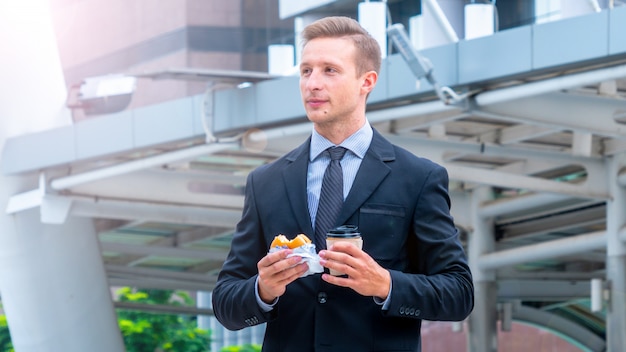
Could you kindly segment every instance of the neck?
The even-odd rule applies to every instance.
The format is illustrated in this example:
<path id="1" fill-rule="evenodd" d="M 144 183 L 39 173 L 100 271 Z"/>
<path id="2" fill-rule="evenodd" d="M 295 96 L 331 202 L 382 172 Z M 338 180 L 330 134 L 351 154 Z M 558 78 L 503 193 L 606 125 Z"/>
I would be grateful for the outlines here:
<path id="1" fill-rule="evenodd" d="M 343 123 L 339 124 L 336 122 L 326 124 L 320 123 L 315 124 L 315 128 L 318 133 L 331 142 L 336 145 L 340 144 L 346 139 L 355 133 L 366 124 L 364 118 L 359 121 L 352 122 L 348 123 Z"/>

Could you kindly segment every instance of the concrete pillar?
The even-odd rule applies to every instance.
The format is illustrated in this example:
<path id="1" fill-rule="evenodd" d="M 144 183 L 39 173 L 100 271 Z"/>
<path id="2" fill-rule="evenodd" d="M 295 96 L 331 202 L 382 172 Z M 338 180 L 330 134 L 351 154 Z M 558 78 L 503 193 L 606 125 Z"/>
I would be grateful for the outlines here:
<path id="1" fill-rule="evenodd" d="M 0 292 L 7 317 L 14 347 L 17 352 L 94 351 L 125 351 L 117 321 L 94 228 L 91 219 L 71 218 L 63 225 L 46 225 L 41 223 L 39 209 L 35 208 L 9 216 L 2 214 L 0 218 Z M 0 195 L 0 204 L 6 205 L 7 192 L 7 178 L 3 178 Z"/>
<path id="2" fill-rule="evenodd" d="M 199 315 L 197 318 L 197 322 L 199 329 L 211 330 L 211 334 L 210 351 L 220 351 L 222 347 L 225 347 L 221 344 L 222 340 L 222 333 L 223 327 L 218 324 L 214 316 L 209 316 Z M 198 291 L 196 295 L 196 303 L 199 308 L 212 309 L 212 292 Z"/>
<path id="3" fill-rule="evenodd" d="M 468 344 L 470 352 L 497 352 L 497 288 L 495 278 L 495 272 L 491 270 L 481 270 L 477 265 L 479 257 L 483 254 L 493 252 L 495 248 L 495 238 L 492 218 L 484 218 L 480 216 L 480 208 L 482 203 L 492 198 L 492 190 L 488 187 L 480 187 L 472 191 L 472 203 L 471 208 L 472 230 L 469 235 L 468 246 L 468 258 L 474 281 L 475 293 L 475 304 L 474 309 L 469 318 L 469 340 Z"/>
<path id="4" fill-rule="evenodd" d="M 415 40 L 419 43 L 418 49 L 430 48 L 455 42 L 464 37 L 464 7 L 465 1 L 461 0 L 421 0 L 421 16 L 413 20 L 413 25 L 416 25 L 423 30 Z"/>
<path id="5" fill-rule="evenodd" d="M 117 321 L 94 228 L 91 219 L 72 218 L 62 225 L 42 224 L 38 207 L 10 215 L 6 215 L 7 203 L 11 196 L 34 189 L 38 186 L 37 175 L 23 175 L 10 177 L 0 174 L 0 293 L 16 352 L 96 351 L 109 352 L 125 351 Z M 70 122 L 70 114 L 64 106 L 66 95 L 64 82 L 47 0 L 22 0 L 18 1 L 0 1 L 0 40 L 3 44 L 2 61 L 0 68 L 0 94 L 3 98 L 0 104 L 0 159 L 7 138 L 63 125 Z"/>
<path id="6" fill-rule="evenodd" d="M 607 351 L 622 351 L 626 350 L 626 313 L 626 243 L 620 239 L 620 232 L 626 231 L 626 188 L 618 182 L 618 173 L 626 167 L 626 153 L 608 158 L 609 192 L 612 198 L 607 201 L 607 254 L 606 269 L 609 293 L 609 298 L 606 318 L 607 340 Z"/>
<path id="7" fill-rule="evenodd" d="M 562 19 L 579 16 L 601 11 L 601 7 L 598 0 L 560 0 L 561 18 Z"/>

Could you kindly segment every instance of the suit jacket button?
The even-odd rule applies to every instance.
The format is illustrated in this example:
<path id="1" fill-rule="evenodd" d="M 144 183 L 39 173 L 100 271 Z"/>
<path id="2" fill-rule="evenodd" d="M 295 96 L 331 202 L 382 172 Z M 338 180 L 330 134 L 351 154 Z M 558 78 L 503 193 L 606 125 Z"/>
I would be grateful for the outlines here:
<path id="1" fill-rule="evenodd" d="M 415 314 L 415 310 L 414 308 L 410 308 L 408 313 L 409 315 L 413 315 Z"/>
<path id="2" fill-rule="evenodd" d="M 405 312 L 405 308 L 404 307 L 400 307 L 399 312 L 400 314 L 404 314 Z"/>
<path id="3" fill-rule="evenodd" d="M 416 309 L 414 315 L 415 316 L 417 317 L 418 316 L 422 313 L 421 312 L 419 309 Z"/>
<path id="4" fill-rule="evenodd" d="M 327 294 L 325 292 L 322 292 L 318 293 L 318 302 L 321 304 L 323 304 L 327 302 Z"/>

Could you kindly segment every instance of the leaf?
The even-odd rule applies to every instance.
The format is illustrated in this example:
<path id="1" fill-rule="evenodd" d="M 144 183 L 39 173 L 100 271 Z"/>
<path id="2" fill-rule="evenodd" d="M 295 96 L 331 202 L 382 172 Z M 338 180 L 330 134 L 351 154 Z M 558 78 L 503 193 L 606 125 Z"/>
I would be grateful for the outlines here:
<path id="1" fill-rule="evenodd" d="M 163 351 L 209 352 L 210 331 L 197 328 L 197 318 L 193 316 L 152 313 L 134 310 L 117 309 L 119 326 L 128 352 Z M 194 306 L 194 302 L 185 291 L 158 290 L 136 290 L 129 288 L 118 289 L 119 301 L 132 301 L 144 304 L 165 304 L 183 306 Z"/>

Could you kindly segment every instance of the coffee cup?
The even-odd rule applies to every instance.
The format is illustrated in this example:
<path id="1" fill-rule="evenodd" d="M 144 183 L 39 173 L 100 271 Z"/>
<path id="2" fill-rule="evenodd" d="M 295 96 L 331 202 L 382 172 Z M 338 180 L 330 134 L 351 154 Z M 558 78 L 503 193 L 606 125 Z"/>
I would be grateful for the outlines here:
<path id="1" fill-rule="evenodd" d="M 326 245 L 329 249 L 334 243 L 342 241 L 351 243 L 355 245 L 360 249 L 362 249 L 362 238 L 357 226 L 353 225 L 343 225 L 332 229 L 327 232 L 326 239 Z M 330 274 L 336 276 L 344 275 L 345 274 L 332 269 L 330 269 Z"/>

